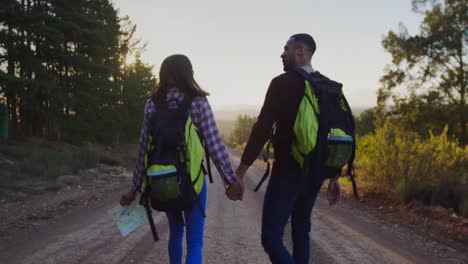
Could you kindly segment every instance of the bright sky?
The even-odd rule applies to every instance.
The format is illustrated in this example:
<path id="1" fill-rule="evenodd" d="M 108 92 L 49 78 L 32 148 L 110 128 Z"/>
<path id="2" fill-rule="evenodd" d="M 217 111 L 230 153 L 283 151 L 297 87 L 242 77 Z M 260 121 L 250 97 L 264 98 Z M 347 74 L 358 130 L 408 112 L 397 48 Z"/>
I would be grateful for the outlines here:
<path id="1" fill-rule="evenodd" d="M 283 72 L 280 55 L 288 38 L 295 33 L 310 33 L 317 43 L 317 50 L 312 61 L 313 67 L 322 73 L 344 84 L 344 92 L 352 106 L 372 106 L 376 104 L 376 91 L 385 66 L 391 62 L 391 58 L 384 50 L 381 44 L 384 35 L 390 30 L 398 30 L 399 23 L 403 22 L 411 34 L 417 33 L 422 18 L 418 14 L 411 12 L 411 0 L 290 0 L 286 1 L 268 0 L 239 0 L 233 1 L 211 0 L 183 1 L 170 0 L 113 0 L 121 15 L 128 15 L 133 23 L 137 25 L 137 36 L 148 43 L 147 50 L 142 56 L 145 62 L 155 65 L 155 74 L 159 73 L 159 66 L 165 57 L 178 53 L 186 54 L 191 60 L 195 71 L 195 78 L 211 95 L 208 99 L 215 108 L 236 105 L 259 105 L 263 103 L 264 96 L 271 79 Z"/>

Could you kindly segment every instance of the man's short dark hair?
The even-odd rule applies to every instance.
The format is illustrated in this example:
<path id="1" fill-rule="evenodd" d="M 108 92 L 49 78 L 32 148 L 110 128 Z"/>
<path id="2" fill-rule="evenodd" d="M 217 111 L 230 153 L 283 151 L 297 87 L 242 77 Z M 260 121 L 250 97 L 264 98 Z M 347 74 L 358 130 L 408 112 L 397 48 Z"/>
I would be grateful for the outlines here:
<path id="1" fill-rule="evenodd" d="M 296 34 L 290 37 L 290 39 L 294 40 L 296 42 L 300 43 L 304 45 L 311 51 L 312 55 L 315 53 L 316 48 L 316 44 L 313 38 L 309 34 L 301 33 L 300 34 Z"/>

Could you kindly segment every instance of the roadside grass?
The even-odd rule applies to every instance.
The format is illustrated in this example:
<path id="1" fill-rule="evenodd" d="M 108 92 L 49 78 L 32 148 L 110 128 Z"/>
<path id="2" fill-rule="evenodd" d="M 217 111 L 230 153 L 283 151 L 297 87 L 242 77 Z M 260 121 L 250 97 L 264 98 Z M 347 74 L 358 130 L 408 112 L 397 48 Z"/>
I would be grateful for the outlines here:
<path id="1" fill-rule="evenodd" d="M 59 176 L 76 174 L 81 170 L 95 167 L 100 163 L 112 166 L 123 166 L 127 167 L 131 166 L 136 158 L 136 148 L 131 145 L 113 147 L 94 144 L 88 142 L 80 146 L 34 138 L 30 138 L 22 142 L 4 142 L 0 144 L 0 200 L 11 199 L 18 197 L 26 197 L 31 194 L 37 194 L 49 191 L 57 190 L 63 187 L 63 183 L 56 181 Z"/>

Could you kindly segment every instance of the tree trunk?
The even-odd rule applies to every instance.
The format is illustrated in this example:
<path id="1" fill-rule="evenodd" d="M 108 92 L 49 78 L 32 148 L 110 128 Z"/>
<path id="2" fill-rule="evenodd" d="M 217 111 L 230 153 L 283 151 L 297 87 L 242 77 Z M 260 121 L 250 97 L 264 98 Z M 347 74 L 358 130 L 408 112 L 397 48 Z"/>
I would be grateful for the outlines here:
<path id="1" fill-rule="evenodd" d="M 465 99 L 466 91 L 466 87 L 465 70 L 463 58 L 463 45 L 462 43 L 458 49 L 458 54 L 460 62 L 458 73 L 459 74 L 460 96 L 459 113 L 460 131 L 461 133 L 460 138 L 460 142 L 463 144 L 468 144 L 468 138 L 467 131 L 468 121 L 466 115 L 466 97 Z M 461 40 L 463 43 L 463 32 L 460 34 L 462 35 Z"/>
<path id="2" fill-rule="evenodd" d="M 16 90 L 14 86 L 11 82 L 7 82 L 6 87 L 6 93 L 8 104 L 9 112 L 10 126 L 9 124 L 10 130 L 10 135 L 14 138 L 19 138 L 19 130 L 17 126 L 18 124 L 17 105 Z M 14 48 L 14 44 L 10 38 L 7 45 L 7 73 L 12 76 L 15 76 L 15 61 L 13 53 Z M 14 35 L 13 34 L 12 26 L 7 24 L 9 35 L 10 36 Z"/>

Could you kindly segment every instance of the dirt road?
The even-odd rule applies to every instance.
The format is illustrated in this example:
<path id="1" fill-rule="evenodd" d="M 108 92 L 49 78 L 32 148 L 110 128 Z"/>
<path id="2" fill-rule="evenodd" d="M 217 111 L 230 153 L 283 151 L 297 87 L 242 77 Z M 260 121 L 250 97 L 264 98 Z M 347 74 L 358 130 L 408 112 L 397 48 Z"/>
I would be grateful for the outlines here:
<path id="1" fill-rule="evenodd" d="M 60 263 L 168 263 L 167 251 L 168 227 L 164 214 L 154 213 L 161 241 L 154 244 L 148 226 L 144 226 L 125 238 L 121 237 L 108 215 L 107 210 L 117 205 L 120 190 L 116 190 L 101 200 L 76 209 L 52 222 L 18 232 L 0 240 L 0 263 L 6 264 L 21 263 L 27 264 Z M 467 250 L 453 248 L 432 240 L 423 234 L 419 234 L 400 226 L 390 226 L 365 212 L 360 210 L 350 202 L 345 202 L 338 207 L 330 208 L 323 197 L 319 197 L 312 218 L 311 263 L 468 263 L 468 254 Z M 261 246 L 260 239 L 260 228 L 261 210 L 266 183 L 257 194 L 251 191 L 263 172 L 259 167 L 252 167 L 246 176 L 246 185 L 247 191 L 243 202 L 232 202 L 226 199 L 218 174 L 214 175 L 216 183 L 209 185 L 207 217 L 204 245 L 204 263 L 270 263 Z M 290 247 L 290 235 L 288 226 L 285 236 L 286 244 Z M 238 156 L 233 155 L 233 167 L 238 164 Z"/>

